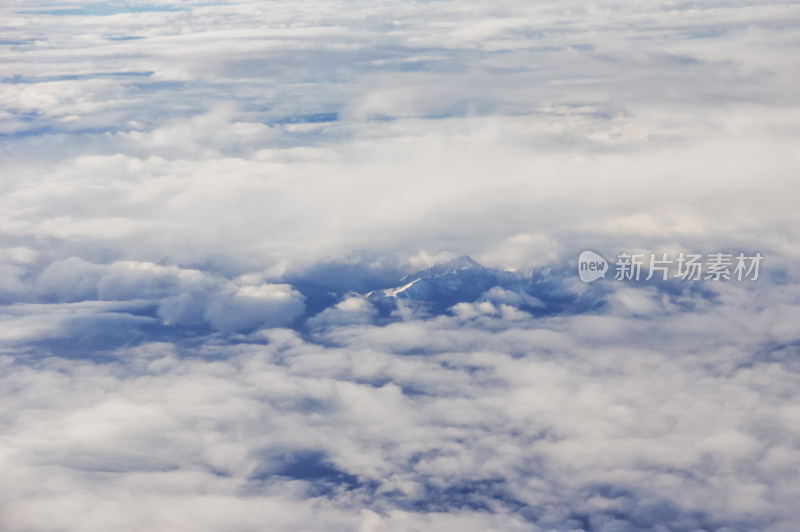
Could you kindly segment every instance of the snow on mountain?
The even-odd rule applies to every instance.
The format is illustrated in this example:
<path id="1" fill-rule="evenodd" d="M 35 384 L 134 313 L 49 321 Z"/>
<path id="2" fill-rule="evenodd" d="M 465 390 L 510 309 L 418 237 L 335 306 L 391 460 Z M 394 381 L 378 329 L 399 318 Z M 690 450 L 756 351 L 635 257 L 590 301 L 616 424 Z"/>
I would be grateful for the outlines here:
<path id="1" fill-rule="evenodd" d="M 539 273 L 531 275 L 516 271 L 506 271 L 485 267 L 467 256 L 460 257 L 426 268 L 403 278 L 393 287 L 366 293 L 364 297 L 384 310 L 395 308 L 401 299 L 420 306 L 433 313 L 442 313 L 454 305 L 463 302 L 488 301 L 498 304 L 507 304 L 537 314 L 559 312 L 576 303 L 579 299 L 562 277 L 546 275 Z"/>

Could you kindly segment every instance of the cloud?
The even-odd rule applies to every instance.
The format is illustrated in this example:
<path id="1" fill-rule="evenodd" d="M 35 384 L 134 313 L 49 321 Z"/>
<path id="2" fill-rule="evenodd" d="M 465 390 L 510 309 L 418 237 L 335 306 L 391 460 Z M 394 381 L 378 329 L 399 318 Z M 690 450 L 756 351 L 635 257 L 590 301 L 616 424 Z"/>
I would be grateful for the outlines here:
<path id="1" fill-rule="evenodd" d="M 235 330 L 246 329 L 260 326 L 267 327 L 276 327 L 288 325 L 303 312 L 305 307 L 303 303 L 303 296 L 288 285 L 271 285 L 265 284 L 256 286 L 243 286 L 230 290 L 226 290 L 210 303 L 206 310 L 205 317 L 214 328 L 221 330 Z"/>
<path id="2" fill-rule="evenodd" d="M 62 8 L 16 1 L 0 7 L 5 26 L 0 91 L 2 190 L 0 194 L 0 466 L 0 528 L 7 531 L 206 530 L 323 530 L 793 531 L 798 517 L 798 282 L 796 17 L 790 4 L 705 1 L 682 5 L 641 2 L 390 2 L 382 4 L 327 2 L 94 4 Z M 612 255 L 621 251 L 762 252 L 763 276 L 753 283 L 626 282 L 607 278 L 586 286 L 574 276 L 575 257 L 585 248 Z M 398 288 L 404 276 L 467 254 L 489 267 L 518 270 L 518 284 L 475 286 L 475 278 L 443 279 L 437 307 L 409 297 L 390 304 L 364 295 Z"/>
<path id="3" fill-rule="evenodd" d="M 387 5 L 362 17 L 333 3 L 264 9 L 248 3 L 155 13 L 129 12 L 105 16 L 42 16 L 33 25 L 45 36 L 56 24 L 67 40 L 41 50 L 28 44 L 22 28 L 3 88 L 5 110 L 27 129 L 7 138 L 11 181 L 2 206 L 4 230 L 22 241 L 91 242 L 118 258 L 199 264 L 213 251 L 239 265 L 320 259 L 366 248 L 413 257 L 421 251 L 467 253 L 499 267 L 541 266 L 570 256 L 581 240 L 653 247 L 666 241 L 690 247 L 733 238 L 791 255 L 793 230 L 784 224 L 793 187 L 795 102 L 782 6 L 717 8 L 710 20 L 685 9 L 658 10 L 642 5 L 555 8 L 510 2 L 492 9 L 477 3 L 472 10 L 450 3 L 400 8 Z M 781 227 L 766 241 L 746 236 Z M 85 33 L 97 35 L 97 44 L 78 46 Z M 194 30 L 181 34 L 165 24 L 189 24 Z M 114 34 L 141 38 L 109 41 Z M 11 8 L 8 16 L 25 18 Z"/>
<path id="4" fill-rule="evenodd" d="M 73 509 L 94 500 L 98 481 L 106 492 L 138 500 L 155 489 L 154 514 L 135 513 L 113 494 L 91 517 L 108 524 L 103 508 L 120 507 L 135 523 L 149 515 L 150 526 L 163 526 L 203 499 L 219 518 L 205 523 L 200 529 L 247 525 L 240 514 L 225 507 L 248 508 L 254 497 L 270 507 L 310 508 L 346 527 L 367 526 L 401 527 L 404 522 L 446 526 L 461 519 L 502 529 L 601 529 L 607 527 L 648 530 L 661 524 L 671 530 L 755 527 L 767 530 L 785 530 L 796 518 L 793 507 L 796 450 L 790 402 L 796 393 L 796 371 L 760 348 L 781 339 L 736 306 L 728 305 L 693 312 L 605 318 L 603 329 L 587 327 L 589 316 L 508 319 L 493 311 L 468 327 L 461 314 L 382 326 L 334 323 L 336 345 L 304 341 L 295 331 L 272 329 L 222 343 L 202 342 L 197 346 L 147 343 L 114 351 L 114 362 L 5 355 L 4 403 L 15 416 L 8 419 L 5 460 L 14 480 L 6 489 L 8 528 L 31 520 L 37 503 L 20 501 L 21 494 L 50 478 L 45 499 Z M 286 511 L 288 528 L 314 524 Z M 76 518 L 63 513 L 62 523 L 77 523 Z M 357 306 L 355 299 L 338 310 Z"/>
<path id="5" fill-rule="evenodd" d="M 376 308 L 368 301 L 360 297 L 349 297 L 306 321 L 307 325 L 311 327 L 331 327 L 356 324 L 367 324 L 371 323 L 376 319 L 378 312 Z"/>
<path id="6" fill-rule="evenodd" d="M 11 344 L 40 341 L 56 338 L 67 338 L 81 341 L 100 336 L 108 336 L 127 339 L 135 335 L 140 327 L 154 323 L 154 318 L 141 315 L 142 310 L 147 307 L 147 303 L 142 301 L 108 302 L 89 301 L 85 302 L 58 304 L 38 304 L 20 303 L 0 307 L 0 321 L 3 325 L 3 330 L 0 334 L 0 341 Z"/>

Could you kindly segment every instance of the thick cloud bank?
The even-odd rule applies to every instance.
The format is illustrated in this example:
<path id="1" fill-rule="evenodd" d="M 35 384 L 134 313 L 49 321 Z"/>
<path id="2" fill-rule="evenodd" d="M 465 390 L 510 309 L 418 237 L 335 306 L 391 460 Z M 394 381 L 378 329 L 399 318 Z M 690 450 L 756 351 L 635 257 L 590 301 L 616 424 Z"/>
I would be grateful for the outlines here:
<path id="1" fill-rule="evenodd" d="M 17 0 L 0 6 L 0 519 L 3 532 L 359 530 L 662 532 L 794 532 L 800 519 L 800 299 L 798 185 L 800 11 L 794 2 L 273 1 L 72 3 Z M 757 281 L 613 280 L 613 273 L 588 285 L 577 279 L 576 258 L 585 248 L 612 258 L 620 253 L 760 253 L 764 258 Z"/>
<path id="2" fill-rule="evenodd" d="M 289 329 L 265 329 L 225 342 L 216 337 L 194 338 L 198 345 L 154 341 L 104 352 L 104 360 L 67 359 L 32 348 L 8 350 L 3 357 L 3 525 L 6 530 L 260 530 L 264 528 L 288 530 L 791 530 L 797 521 L 798 425 L 797 292 L 773 294 L 765 307 L 752 292 L 725 289 L 714 295 L 728 303 L 707 303 L 689 312 L 652 293 L 652 313 L 632 318 L 621 296 L 602 314 L 537 318 L 482 302 L 445 317 L 401 320 L 385 326 L 329 318 L 314 342 Z M 369 317 L 354 300 L 346 300 L 334 312 Z"/>

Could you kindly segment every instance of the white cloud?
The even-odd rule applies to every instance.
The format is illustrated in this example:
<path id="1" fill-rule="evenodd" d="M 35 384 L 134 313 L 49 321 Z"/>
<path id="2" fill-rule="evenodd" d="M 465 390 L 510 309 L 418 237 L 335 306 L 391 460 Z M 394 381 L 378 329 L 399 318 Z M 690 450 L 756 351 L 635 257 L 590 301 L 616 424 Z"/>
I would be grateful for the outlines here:
<path id="1" fill-rule="evenodd" d="M 338 303 L 334 306 L 324 310 L 319 314 L 306 321 L 307 325 L 311 327 L 331 327 L 356 324 L 368 324 L 374 321 L 378 313 L 374 306 L 366 300 L 360 297 L 349 297 Z"/>
<path id="2" fill-rule="evenodd" d="M 797 518 L 792 506 L 798 452 L 791 399 L 796 393 L 796 371 L 758 350 L 776 338 L 733 305 L 690 313 L 620 319 L 626 330 L 603 336 L 585 326 L 585 316 L 510 321 L 493 312 L 482 323 L 466 328 L 458 315 L 383 327 L 356 325 L 338 327 L 337 348 L 308 343 L 289 331 L 263 331 L 242 342 L 176 349 L 169 344 L 148 344 L 116 351 L 116 362 L 71 361 L 52 357 L 6 364 L 3 385 L 7 417 L 3 457 L 15 481 L 6 485 L 7 523 L 35 523 L 35 500 L 21 501 L 22 493 L 47 485 L 45 500 L 72 509 L 93 503 L 102 484 L 105 502 L 99 508 L 120 506 L 134 523 L 150 514 L 149 526 L 159 528 L 181 517 L 183 509 L 206 501 L 220 516 L 200 529 L 242 526 L 241 515 L 224 511 L 226 503 L 247 509 L 254 500 L 301 509 L 286 526 L 313 526 L 313 507 L 350 527 L 359 522 L 393 528 L 405 522 L 442 526 L 460 518 L 506 530 L 538 526 L 542 529 L 580 527 L 579 513 L 598 523 L 618 519 L 621 526 L 646 528 L 660 522 L 671 529 L 717 527 L 730 523 L 782 531 Z M 283 473 L 287 454 L 304 450 L 319 454 L 325 462 L 308 462 L 304 481 Z M 140 501 L 156 513 L 135 513 L 115 493 Z M 318 500 L 313 490 L 352 481 L 351 489 L 335 489 Z M 64 513 L 58 522 L 77 528 L 77 514 Z M 117 522 L 100 512 L 96 524 Z"/>
<path id="3" fill-rule="evenodd" d="M 794 7 L 780 2 L 479 2 L 269 2 L 48 5 L 14 0 L 0 8 L 5 33 L 0 46 L 0 166 L 0 471 L 0 528 L 7 530 L 260 530 L 267 523 L 277 530 L 718 530 L 793 531 L 798 517 L 797 302 L 798 80 Z M 387 310 L 350 292 L 393 287 L 388 277 L 468 254 L 491 267 L 532 269 L 555 276 L 586 247 L 604 251 L 760 251 L 766 258 L 760 281 L 679 288 L 603 280 L 602 305 L 587 313 L 534 316 L 518 308 L 552 310 L 535 297 L 496 287 L 435 317 L 407 300 Z M 567 277 L 575 292 L 595 290 Z"/>
<path id="4" fill-rule="evenodd" d="M 288 325 L 304 311 L 303 295 L 292 289 L 290 285 L 281 284 L 271 285 L 265 284 L 256 286 L 242 286 L 224 290 L 214 299 L 210 302 L 206 310 L 205 317 L 214 328 L 221 330 L 238 330 L 252 328 L 261 326 L 269 328 Z"/>

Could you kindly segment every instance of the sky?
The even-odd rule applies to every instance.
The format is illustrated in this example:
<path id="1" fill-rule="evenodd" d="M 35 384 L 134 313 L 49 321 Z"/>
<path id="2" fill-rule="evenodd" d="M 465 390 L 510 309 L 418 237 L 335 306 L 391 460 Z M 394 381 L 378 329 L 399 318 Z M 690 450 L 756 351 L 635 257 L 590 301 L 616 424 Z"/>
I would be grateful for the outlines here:
<path id="1" fill-rule="evenodd" d="M 653 1 L 385 0 L 71 2 L 9 0 L 0 7 L 0 490 L 0 529 L 5 532 L 264 531 L 794 532 L 800 519 L 800 252 L 799 169 L 800 165 L 800 3 L 793 1 Z M 615 279 L 613 268 L 623 254 L 761 254 L 758 279 L 644 280 Z M 579 280 L 579 253 L 590 249 L 609 261 L 609 274 L 588 284 Z"/>

